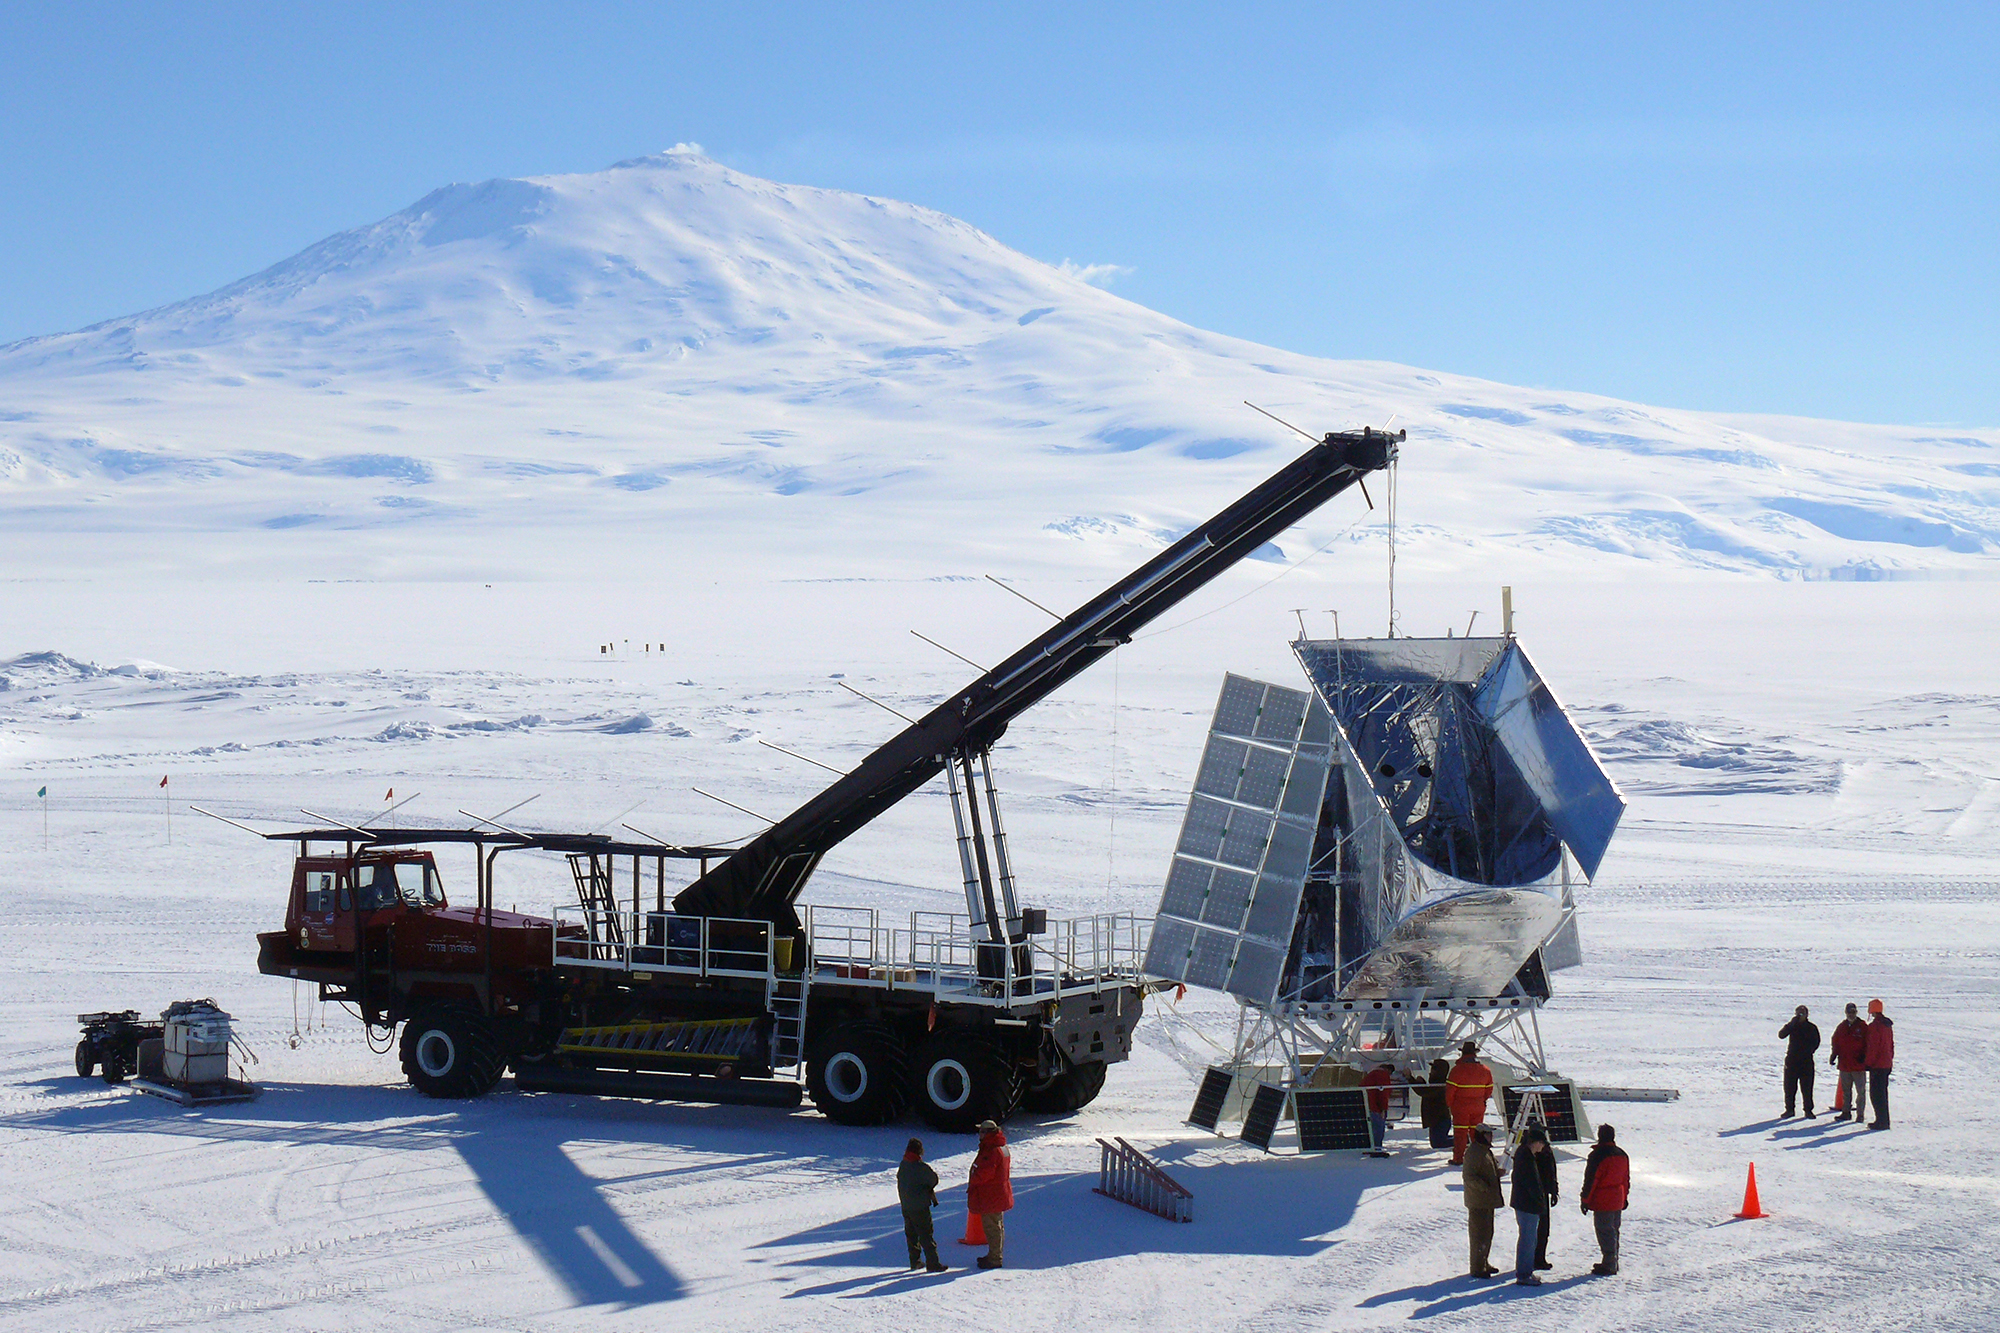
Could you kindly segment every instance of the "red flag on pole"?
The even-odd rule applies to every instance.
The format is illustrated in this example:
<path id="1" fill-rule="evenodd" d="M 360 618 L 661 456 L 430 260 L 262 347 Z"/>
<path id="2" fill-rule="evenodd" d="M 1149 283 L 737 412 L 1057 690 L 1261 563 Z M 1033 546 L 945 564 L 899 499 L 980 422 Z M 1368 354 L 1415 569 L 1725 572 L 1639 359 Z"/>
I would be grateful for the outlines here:
<path id="1" fill-rule="evenodd" d="M 168 786 L 168 776 L 163 776 L 159 785 L 162 789 Z"/>
<path id="2" fill-rule="evenodd" d="M 386 793 L 383 799 L 386 801 L 394 799 L 394 791 L 392 786 Z"/>

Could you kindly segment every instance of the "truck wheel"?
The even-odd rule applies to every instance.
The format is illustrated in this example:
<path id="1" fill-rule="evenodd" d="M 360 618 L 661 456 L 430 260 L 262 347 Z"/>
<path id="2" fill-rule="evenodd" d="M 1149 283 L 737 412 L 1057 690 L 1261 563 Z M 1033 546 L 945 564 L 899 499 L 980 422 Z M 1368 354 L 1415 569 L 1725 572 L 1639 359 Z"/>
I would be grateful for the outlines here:
<path id="1" fill-rule="evenodd" d="M 505 1071 L 506 1057 L 491 1027 L 478 1015 L 451 1009 L 434 1009 L 417 1014 L 405 1024 L 400 1045 L 401 1066 L 415 1089 L 429 1097 L 447 1099 L 477 1098 L 491 1091 Z"/>
<path id="2" fill-rule="evenodd" d="M 912 1067 L 912 1088 L 918 1113 L 931 1125 L 945 1132 L 967 1132 L 983 1120 L 1004 1121 L 1020 1097 L 1020 1075 L 997 1044 L 969 1033 L 945 1031 L 934 1034 L 924 1042 Z"/>
<path id="3" fill-rule="evenodd" d="M 1032 1113 L 1044 1115 L 1065 1115 L 1075 1112 L 1093 1101 L 1102 1090 L 1108 1070 L 1106 1062 L 1094 1061 L 1079 1065 L 1066 1064 L 1062 1071 L 1045 1081 L 1030 1086 L 1023 1100 L 1024 1107 Z"/>
<path id="4" fill-rule="evenodd" d="M 817 1110 L 838 1123 L 860 1126 L 880 1125 L 899 1117 L 908 1105 L 908 1059 L 902 1043 L 892 1030 L 879 1024 L 851 1023 L 839 1025 L 814 1045 L 807 1068 L 807 1091 Z"/>
<path id="5" fill-rule="evenodd" d="M 94 1045 L 87 1040 L 80 1040 L 75 1049 L 75 1067 L 78 1077 L 89 1078 L 96 1068 L 96 1054 Z"/>

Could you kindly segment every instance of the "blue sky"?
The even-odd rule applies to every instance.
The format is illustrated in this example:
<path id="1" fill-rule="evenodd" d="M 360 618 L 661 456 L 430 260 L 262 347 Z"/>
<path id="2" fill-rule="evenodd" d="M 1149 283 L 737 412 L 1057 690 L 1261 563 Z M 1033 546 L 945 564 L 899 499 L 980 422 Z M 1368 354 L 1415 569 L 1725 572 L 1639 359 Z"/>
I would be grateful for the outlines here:
<path id="1" fill-rule="evenodd" d="M 1112 290 L 1196 325 L 1312 354 L 1375 359 L 1681 407 L 2000 426 L 2000 6 L 1370 6 L 1322 3 L 1214 5 L 10 5 L 0 20 L 0 341 L 77 327 L 215 288 L 452 181 L 597 168 L 684 140 L 755 174 L 903 198 L 958 215 L 1038 258 L 1122 266 Z"/>

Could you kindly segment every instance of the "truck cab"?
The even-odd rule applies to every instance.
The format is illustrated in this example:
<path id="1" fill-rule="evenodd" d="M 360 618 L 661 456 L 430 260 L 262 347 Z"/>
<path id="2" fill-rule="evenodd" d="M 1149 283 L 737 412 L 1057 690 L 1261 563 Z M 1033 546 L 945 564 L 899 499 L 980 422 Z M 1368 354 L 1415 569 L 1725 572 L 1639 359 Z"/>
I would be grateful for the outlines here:
<path id="1" fill-rule="evenodd" d="M 429 852 L 399 852 L 341 856 L 308 856 L 297 858 L 285 929 L 300 952 L 353 952 L 362 932 L 409 914 L 435 911 L 448 905 L 438 872 Z"/>

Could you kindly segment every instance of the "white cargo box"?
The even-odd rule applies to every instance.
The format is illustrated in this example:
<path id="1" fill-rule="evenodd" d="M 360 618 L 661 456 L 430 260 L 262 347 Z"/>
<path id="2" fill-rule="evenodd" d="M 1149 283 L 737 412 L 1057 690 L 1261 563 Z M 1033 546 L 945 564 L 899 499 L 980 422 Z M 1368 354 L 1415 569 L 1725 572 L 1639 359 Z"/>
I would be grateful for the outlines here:
<path id="1" fill-rule="evenodd" d="M 168 1081 L 189 1084 L 219 1083 L 227 1077 L 229 1052 L 232 1036 L 231 1016 L 208 1001 L 183 1001 L 170 1006 L 162 1015 L 164 1024 L 162 1073 Z"/>
<path id="2" fill-rule="evenodd" d="M 228 1073 L 228 1058 L 226 1052 L 193 1054 L 178 1052 L 168 1049 L 163 1055 L 163 1073 L 169 1081 L 190 1084 L 218 1083 L 224 1080 Z"/>

